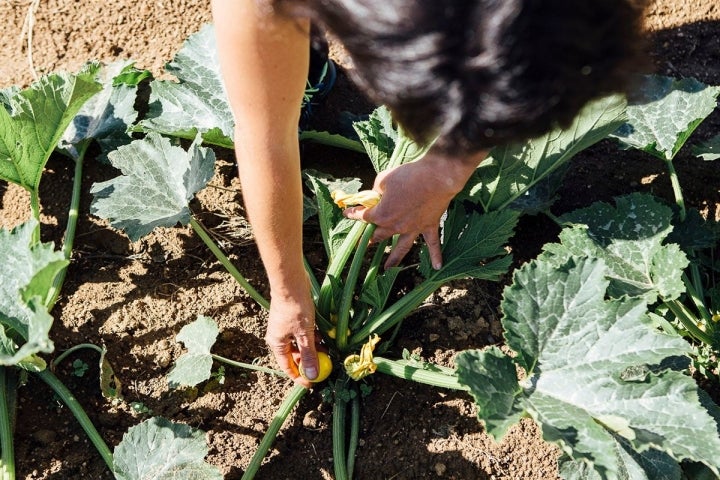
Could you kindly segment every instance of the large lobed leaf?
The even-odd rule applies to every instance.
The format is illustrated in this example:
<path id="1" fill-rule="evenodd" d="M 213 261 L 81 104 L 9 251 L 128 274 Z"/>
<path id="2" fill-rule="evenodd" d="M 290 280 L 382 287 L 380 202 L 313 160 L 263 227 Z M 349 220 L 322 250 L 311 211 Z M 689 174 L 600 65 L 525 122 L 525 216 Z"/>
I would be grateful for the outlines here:
<path id="1" fill-rule="evenodd" d="M 663 334 L 654 329 L 646 314 L 647 306 L 642 298 L 605 300 L 608 270 L 601 259 L 570 257 L 564 265 L 541 260 L 531 262 L 516 272 L 513 285 L 505 289 L 502 305 L 506 342 L 516 355 L 513 359 L 497 349 L 462 352 L 457 359 L 459 380 L 469 387 L 479 406 L 479 417 L 485 421 L 489 433 L 499 438 L 524 415 L 530 415 L 541 425 L 544 438 L 559 445 L 568 456 L 592 466 L 602 479 L 621 478 L 622 460 L 617 450 L 617 442 L 625 443 L 636 452 L 646 452 L 651 449 L 667 454 L 677 461 L 687 459 L 702 462 L 717 470 L 720 441 L 717 423 L 701 403 L 697 386 L 691 377 L 672 369 L 673 359 L 687 355 L 690 347 L 682 338 Z M 522 382 L 518 382 L 515 364 L 527 373 Z"/>
<path id="2" fill-rule="evenodd" d="M 681 276 L 688 263 L 686 256 L 676 244 L 663 244 L 672 229 L 672 212 L 670 208 L 660 203 L 648 194 L 635 193 L 615 199 L 615 206 L 599 201 L 589 207 L 572 212 L 561 217 L 561 221 L 577 225 L 563 230 L 560 235 L 561 244 L 546 244 L 543 256 L 549 259 L 555 258 L 556 263 L 565 263 L 570 256 L 586 256 L 603 259 L 609 270 L 608 274 L 611 281 L 608 293 L 612 296 L 618 298 L 624 295 L 645 296 L 649 304 L 655 302 L 659 295 L 664 301 L 677 298 L 685 289 Z"/>
<path id="3" fill-rule="evenodd" d="M 426 246 L 422 248 L 420 270 L 426 278 L 442 283 L 457 279 L 472 277 L 490 280 L 496 280 L 509 269 L 512 258 L 507 253 L 505 246 L 511 237 L 519 217 L 519 213 L 509 210 L 480 214 L 476 212 L 467 212 L 461 203 L 456 202 L 448 212 L 442 226 L 442 244 L 443 266 L 440 270 L 433 270 Z"/>
<path id="4" fill-rule="evenodd" d="M 53 350 L 53 344 L 49 337 L 49 331 L 52 324 L 52 318 L 45 309 L 44 302 L 55 277 L 68 263 L 60 251 L 55 251 L 52 244 L 33 243 L 33 233 L 37 225 L 36 220 L 31 220 L 11 231 L 0 229 L 0 256 L 3 260 L 2 282 L 0 280 L 0 365 L 16 365 L 32 354 L 43 352 L 48 353 Z"/>
<path id="5" fill-rule="evenodd" d="M 219 333 L 219 329 L 215 321 L 208 317 L 200 315 L 195 321 L 182 327 L 175 340 L 183 343 L 188 351 L 178 358 L 175 365 L 168 375 L 168 380 L 170 388 L 176 388 L 180 386 L 194 386 L 210 378 L 213 360 L 211 353 L 211 349 L 215 342 Z"/>
<path id="6" fill-rule="evenodd" d="M 160 417 L 154 417 L 130 428 L 114 451 L 114 475 L 119 480 L 221 480 L 222 476 L 219 469 L 203 461 L 208 452 L 204 432 L 186 425 L 172 422 Z"/>
<path id="7" fill-rule="evenodd" d="M 145 131 L 153 131 L 181 138 L 194 139 L 198 132 L 202 134 L 204 142 L 228 148 L 233 148 L 234 121 L 222 80 L 215 42 L 214 29 L 212 25 L 206 25 L 199 32 L 188 37 L 182 48 L 166 67 L 166 72 L 175 76 L 178 81 L 156 80 L 151 83 L 150 108 L 147 118 L 139 124 Z"/>
<path id="8" fill-rule="evenodd" d="M 93 139 L 97 141 L 104 155 L 120 146 L 130 142 L 131 138 L 127 130 L 137 118 L 138 113 L 134 107 L 137 91 L 137 85 L 128 85 L 124 83 L 115 84 L 115 78 L 125 74 L 132 69 L 133 61 L 118 61 L 109 65 L 100 67 L 98 78 L 102 85 L 101 91 L 84 104 L 64 133 L 59 144 L 60 148 L 76 159 L 81 155 L 81 145 Z"/>
<path id="9" fill-rule="evenodd" d="M 100 85 L 95 81 L 95 68 L 90 68 L 79 74 L 54 74 L 42 77 L 28 88 L 23 90 L 12 88 L 0 94 L 0 178 L 19 185 L 30 191 L 37 191 L 44 166 L 68 125 L 86 101 L 101 89 Z"/>
<path id="10" fill-rule="evenodd" d="M 111 164 L 122 171 L 122 175 L 108 181 L 94 184 L 91 189 L 94 199 L 91 205 L 91 213 L 110 220 L 113 226 L 124 230 L 132 241 L 136 241 L 159 226 L 174 226 L 178 223 L 187 224 L 190 220 L 189 202 L 198 190 L 204 187 L 213 175 L 215 157 L 212 150 L 199 146 L 199 138 L 192 144 L 187 152 L 179 146 L 173 146 L 168 139 L 151 132 L 146 138 L 134 141 L 128 145 L 122 146 L 108 155 Z"/>
<path id="11" fill-rule="evenodd" d="M 662 159 L 671 160 L 702 121 L 715 110 L 720 87 L 708 86 L 692 78 L 678 80 L 668 77 L 654 75 L 645 77 L 627 110 L 628 121 L 613 136 L 626 146 L 645 151 Z"/>
<path id="12" fill-rule="evenodd" d="M 624 121 L 625 100 L 618 96 L 613 96 L 589 103 L 578 115 L 568 129 L 556 129 L 543 136 L 524 143 L 498 147 L 492 150 L 489 155 L 479 166 L 468 182 L 461 197 L 480 204 L 485 211 L 501 210 L 511 204 L 560 167 L 577 153 L 606 137 L 620 126 Z"/>

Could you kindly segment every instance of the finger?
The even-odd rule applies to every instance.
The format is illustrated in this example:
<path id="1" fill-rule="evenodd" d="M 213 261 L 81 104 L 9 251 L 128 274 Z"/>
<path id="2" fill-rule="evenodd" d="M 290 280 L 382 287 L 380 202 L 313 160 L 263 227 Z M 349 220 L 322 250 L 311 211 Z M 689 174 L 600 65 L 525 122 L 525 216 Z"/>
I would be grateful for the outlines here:
<path id="1" fill-rule="evenodd" d="M 438 229 L 433 229 L 423 233 L 423 237 L 425 241 L 428 248 L 428 251 L 432 266 L 436 270 L 442 269 L 442 255 L 441 250 L 440 239 Z"/>
<path id="2" fill-rule="evenodd" d="M 285 339 L 279 339 L 270 337 L 266 337 L 266 341 L 271 352 L 277 361 L 279 368 L 293 380 L 309 387 L 310 383 L 299 375 L 297 365 L 293 358 L 293 354 L 290 341 Z"/>
<path id="3" fill-rule="evenodd" d="M 355 207 L 350 207 L 344 210 L 343 213 L 344 216 L 349 219 L 363 221 L 367 223 L 371 223 L 366 219 L 368 212 L 372 209 L 369 209 L 363 206 L 353 206 Z"/>
<path id="4" fill-rule="evenodd" d="M 312 332 L 308 335 L 303 335 L 296 337 L 296 341 L 298 348 L 303 369 L 305 375 L 310 381 L 318 377 L 318 362 L 314 336 L 314 332 Z"/>
<path id="5" fill-rule="evenodd" d="M 415 236 L 410 234 L 404 234 L 399 236 L 396 245 L 392 249 L 384 265 L 385 269 L 398 266 L 404 257 L 405 257 L 412 247 L 414 243 Z"/>

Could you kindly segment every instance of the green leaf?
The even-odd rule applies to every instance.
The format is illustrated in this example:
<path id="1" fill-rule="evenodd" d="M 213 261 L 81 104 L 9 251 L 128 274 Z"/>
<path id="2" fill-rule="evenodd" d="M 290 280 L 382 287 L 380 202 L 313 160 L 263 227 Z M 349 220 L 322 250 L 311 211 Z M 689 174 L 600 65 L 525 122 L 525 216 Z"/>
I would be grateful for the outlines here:
<path id="1" fill-rule="evenodd" d="M 10 89 L 1 95 L 4 108 L 0 107 L 0 178 L 19 185 L 32 192 L 37 192 L 43 168 L 65 130 L 85 102 L 102 88 L 95 81 L 95 70 L 91 68 L 77 75 L 63 74 L 54 74 L 42 77 L 25 90 Z"/>
<path id="2" fill-rule="evenodd" d="M 96 139 L 104 154 L 130 142 L 131 138 L 127 131 L 129 127 L 136 119 L 138 114 L 134 107 L 137 90 L 137 85 L 130 86 L 123 83 L 116 85 L 114 78 L 132 70 L 132 61 L 118 61 L 100 68 L 98 79 L 102 84 L 102 90 L 84 104 L 64 133 L 60 142 L 59 147 L 67 152 L 72 158 L 77 159 L 80 154 L 78 147 L 81 143 Z"/>
<path id="3" fill-rule="evenodd" d="M 398 139 L 399 134 L 394 127 L 390 111 L 384 106 L 380 106 L 372 112 L 367 120 L 359 121 L 353 123 L 353 127 L 360 139 L 360 140 L 369 156 L 375 170 L 378 173 L 387 169 Z"/>
<path id="4" fill-rule="evenodd" d="M 672 160 L 697 127 L 716 107 L 716 99 L 720 93 L 720 87 L 708 86 L 692 78 L 678 80 L 668 77 L 654 75 L 645 77 L 627 109 L 628 122 L 612 135 L 624 145 L 644 151 L 664 160 Z"/>
<path id="5" fill-rule="evenodd" d="M 456 202 L 449 211 L 442 227 L 442 244 L 443 266 L 440 270 L 433 270 L 426 245 L 421 251 L 420 272 L 429 280 L 441 282 L 470 277 L 495 280 L 509 269 L 511 258 L 505 250 L 505 246 L 512 235 L 520 214 L 511 210 L 507 210 L 485 214 L 474 212 L 467 213 L 461 203 Z M 498 256 L 500 259 L 488 261 Z"/>
<path id="6" fill-rule="evenodd" d="M 487 432 L 498 438 L 508 427 L 500 415 L 504 409 L 513 421 L 521 415 L 529 415 L 541 425 L 545 440 L 556 443 L 569 457 L 589 463 L 603 480 L 619 478 L 621 469 L 616 450 L 616 439 L 627 443 L 637 453 L 652 448 L 670 455 L 676 460 L 695 460 L 717 469 L 720 440 L 715 421 L 700 401 L 698 386 L 691 377 L 671 369 L 673 358 L 686 356 L 691 348 L 682 338 L 663 334 L 654 329 L 646 314 L 647 306 L 642 298 L 605 300 L 608 272 L 602 260 L 572 257 L 561 267 L 543 260 L 530 262 L 515 273 L 513 284 L 505 290 L 502 305 L 506 344 L 516 353 L 504 361 L 504 368 L 497 369 L 498 357 L 491 362 L 476 352 L 462 352 L 457 359 L 459 380 L 469 386 L 479 405 L 484 405 L 492 392 L 503 391 L 503 407 L 479 408 L 479 418 L 490 417 Z M 525 376 L 510 408 L 507 404 L 517 382 L 516 374 L 507 364 L 511 361 L 524 368 Z M 647 369 L 646 375 L 627 375 L 628 370 Z"/>
<path id="7" fill-rule="evenodd" d="M 0 258 L 3 258 L 3 280 L 0 284 L 0 365 L 15 365 L 30 355 L 40 352 L 49 353 L 54 349 L 48 335 L 53 320 L 44 307 L 44 302 L 58 272 L 67 266 L 68 262 L 59 251 L 55 251 L 52 244 L 33 243 L 33 235 L 37 225 L 36 220 L 31 220 L 10 231 L 0 228 Z"/>
<path id="8" fill-rule="evenodd" d="M 124 230 L 132 241 L 136 241 L 159 226 L 174 227 L 177 223 L 186 224 L 190 221 L 189 202 L 200 189 L 204 187 L 213 175 L 215 157 L 212 150 L 199 146 L 199 138 L 192 144 L 187 152 L 180 147 L 171 145 L 170 140 L 151 132 L 146 138 L 134 141 L 128 145 L 122 146 L 108 155 L 111 164 L 122 171 L 122 175 L 108 181 L 94 184 L 91 189 L 94 199 L 91 205 L 91 213 L 110 220 L 113 226 Z"/>
<path id="9" fill-rule="evenodd" d="M 312 170 L 304 170 L 303 173 L 307 180 L 307 185 L 314 194 L 317 205 L 317 211 L 321 233 L 328 258 L 332 259 L 355 221 L 344 219 L 342 212 L 332 199 L 331 192 L 338 189 L 348 193 L 357 193 L 362 186 L 362 182 L 356 178 L 350 178 L 336 179 L 329 175 Z"/>
<path id="10" fill-rule="evenodd" d="M 555 130 L 543 136 L 524 143 L 494 148 L 479 166 L 458 198 L 470 200 L 481 205 L 486 212 L 504 209 L 578 153 L 606 137 L 620 126 L 625 119 L 624 113 L 625 103 L 621 97 L 613 96 L 589 103 L 578 115 L 569 128 L 562 130 Z"/>
<path id="11" fill-rule="evenodd" d="M 182 342 L 188 351 L 178 358 L 175 365 L 168 375 L 168 380 L 170 388 L 176 388 L 180 386 L 194 386 L 210 378 L 213 360 L 210 351 L 216 340 L 219 333 L 219 328 L 213 319 L 203 316 L 199 316 L 196 320 L 182 328 L 176 338 L 178 342 Z"/>
<path id="12" fill-rule="evenodd" d="M 671 231 L 672 210 L 647 194 L 635 193 L 615 199 L 615 207 L 603 202 L 597 202 L 587 208 L 572 212 L 561 217 L 561 221 L 571 223 L 579 226 L 564 229 L 560 235 L 561 244 L 549 244 L 544 247 L 545 257 L 554 256 L 557 263 L 565 263 L 570 256 L 586 256 L 603 259 L 608 267 L 611 282 L 608 293 L 617 299 L 623 295 L 645 296 L 649 303 L 653 303 L 658 295 L 664 300 L 673 300 L 686 290 L 681 276 L 688 263 L 686 256 L 676 244 L 662 244 Z"/>
<path id="13" fill-rule="evenodd" d="M 382 311 L 392 291 L 394 283 L 398 275 L 402 271 L 402 267 L 391 267 L 375 277 L 371 282 L 364 284 L 360 295 L 360 301 L 372 307 L 377 312 Z"/>
<path id="14" fill-rule="evenodd" d="M 615 437 L 615 451 L 619 469 L 618 480 L 681 480 L 682 472 L 678 462 L 668 455 L 653 449 L 640 453 L 633 451 L 626 442 Z M 570 460 L 566 458 L 559 461 L 560 476 L 564 480 L 602 480 L 600 474 L 595 471 L 591 465 L 581 460 Z"/>
<path id="15" fill-rule="evenodd" d="M 215 42 L 214 27 L 206 24 L 199 32 L 188 37 L 182 48 L 165 68 L 166 72 L 175 76 L 178 81 L 158 80 L 151 82 L 150 108 L 147 118 L 139 123 L 145 131 L 153 131 L 181 138 L 194 139 L 199 131 L 205 143 L 233 149 L 234 121 L 222 80 Z"/>
<path id="16" fill-rule="evenodd" d="M 712 161 L 720 159 L 720 134 L 714 137 L 706 142 L 698 144 L 692 148 L 692 153 L 706 161 Z"/>
<path id="17" fill-rule="evenodd" d="M 172 422 L 160 417 L 156 417 L 130 428 L 114 451 L 114 474 L 118 480 L 175 480 L 179 479 L 196 480 L 222 480 L 222 475 L 217 468 L 204 462 L 204 458 L 208 452 L 204 432 L 186 425 Z"/>

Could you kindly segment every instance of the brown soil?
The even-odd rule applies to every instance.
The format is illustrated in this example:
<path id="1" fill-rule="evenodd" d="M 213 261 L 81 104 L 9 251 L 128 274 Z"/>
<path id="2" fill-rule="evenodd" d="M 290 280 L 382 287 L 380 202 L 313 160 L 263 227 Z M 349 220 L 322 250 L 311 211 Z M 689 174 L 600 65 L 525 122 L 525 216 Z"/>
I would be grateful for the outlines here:
<path id="1" fill-rule="evenodd" d="M 136 244 L 87 213 L 90 198 L 85 195 L 75 254 L 61 298 L 53 313 L 56 320 L 52 335 L 58 353 L 79 343 L 105 344 L 118 376 L 123 382 L 126 404 L 112 405 L 101 396 L 92 374 L 79 378 L 70 375 L 72 359 L 79 358 L 94 366 L 96 358 L 86 350 L 62 364 L 57 372 L 81 401 L 108 444 L 117 445 L 126 429 L 149 415 L 133 411 L 128 402 L 139 402 L 155 414 L 205 429 L 210 446 L 209 462 L 218 466 L 228 480 L 240 477 L 290 383 L 270 376 L 227 368 L 224 386 L 195 395 L 169 390 L 165 377 L 182 348 L 173 340 L 179 329 L 200 314 L 212 316 L 223 330 L 215 352 L 239 361 L 273 364 L 263 341 L 265 315 L 224 270 L 188 228 L 160 229 Z M 376 376 L 371 395 L 363 401 L 361 439 L 356 470 L 359 479 L 406 479 L 429 478 L 532 480 L 557 478 L 557 449 L 541 441 L 536 425 L 526 420 L 511 431 L 501 443 L 493 442 L 484 432 L 469 396 Z M 38 74 L 61 70 L 75 71 L 90 58 L 106 61 L 127 57 L 158 75 L 185 38 L 211 19 L 207 2 L 198 0 L 128 1 L 105 2 L 50 0 L 39 3 L 32 32 L 32 63 Z M 18 479 L 112 478 L 72 416 L 36 378 L 22 389 L 16 436 Z M 396 347 L 419 352 L 427 359 L 449 366 L 455 351 L 501 342 L 498 312 L 500 286 L 467 280 L 442 289 L 422 310 L 407 320 Z M 720 86 L 720 6 L 716 0 L 655 0 L 648 12 L 650 51 L 658 72 L 675 76 L 690 76 Z M 577 158 L 562 190 L 557 213 L 641 188 L 666 196 L 669 188 L 662 165 L 641 155 L 618 151 L 612 144 L 602 143 Z M 324 479 L 332 477 L 331 412 L 318 390 L 305 397 L 283 429 L 258 477 L 273 479 Z M 216 175 L 193 206 L 207 225 L 226 236 L 225 249 L 253 284 L 265 288 L 265 278 L 254 247 L 240 226 L 243 210 L 231 152 L 220 151 Z M 33 77 L 22 27 L 30 1 L 0 0 L 0 53 L 0 87 L 29 84 Z M 62 157 L 51 157 L 42 186 L 44 238 L 60 242 L 70 193 L 72 167 Z M 689 204 L 716 216 L 720 214 L 717 165 L 681 153 L 676 163 Z M 304 151 L 306 164 L 344 176 L 369 177 L 369 168 L 357 157 L 309 146 Z M 520 262 L 533 257 L 544 241 L 552 240 L 556 232 L 537 217 L 523 220 L 513 246 Z M 28 197 L 17 188 L 0 185 L 0 228 L 12 227 L 26 218 Z M 342 75 L 325 108 L 323 119 L 341 110 L 362 113 L 371 108 Z M 87 186 L 115 175 L 106 167 L 90 162 L 86 174 Z M 697 132 L 697 138 L 706 139 L 720 131 L 720 114 L 716 112 Z M 308 253 L 319 246 L 309 241 Z"/>

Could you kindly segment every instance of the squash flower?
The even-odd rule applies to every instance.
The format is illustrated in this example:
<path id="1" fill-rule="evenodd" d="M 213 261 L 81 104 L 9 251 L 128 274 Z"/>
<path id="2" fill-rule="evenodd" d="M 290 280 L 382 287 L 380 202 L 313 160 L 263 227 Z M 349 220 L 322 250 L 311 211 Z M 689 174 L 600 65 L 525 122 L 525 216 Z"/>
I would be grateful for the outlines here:
<path id="1" fill-rule="evenodd" d="M 369 338 L 367 343 L 362 346 L 360 354 L 349 355 L 344 361 L 344 366 L 347 374 L 356 381 L 375 372 L 378 366 L 373 361 L 373 351 L 380 338 L 376 333 Z"/>
<path id="2" fill-rule="evenodd" d="M 342 209 L 356 205 L 361 205 L 367 208 L 375 207 L 382 197 L 379 193 L 372 190 L 365 190 L 355 193 L 346 193 L 341 190 L 335 190 L 331 193 L 331 197 L 338 207 Z"/>

